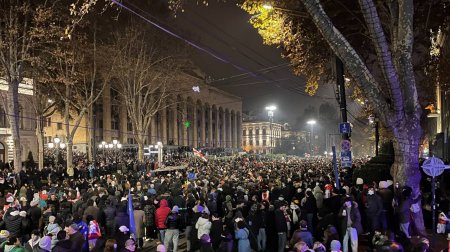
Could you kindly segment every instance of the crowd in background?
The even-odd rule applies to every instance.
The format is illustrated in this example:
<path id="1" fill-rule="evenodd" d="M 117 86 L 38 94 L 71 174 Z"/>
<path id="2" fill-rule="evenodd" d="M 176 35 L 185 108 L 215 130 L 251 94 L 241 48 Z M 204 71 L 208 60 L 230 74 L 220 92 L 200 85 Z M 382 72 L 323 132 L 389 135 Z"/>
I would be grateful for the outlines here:
<path id="1" fill-rule="evenodd" d="M 41 170 L 31 166 L 15 175 L 6 165 L 0 174 L 0 230 L 0 250 L 7 252 L 23 251 L 135 251 L 154 241 L 157 251 L 181 251 L 178 246 L 182 235 L 186 238 L 186 251 L 237 251 L 241 252 L 258 251 L 360 251 L 362 239 L 366 240 L 367 251 L 428 251 L 429 240 L 423 239 L 413 244 L 410 237 L 415 233 L 412 217 L 417 208 L 420 197 L 413 198 L 410 188 L 401 186 L 390 181 L 364 181 L 359 178 L 353 181 L 350 170 L 339 169 L 340 184 L 336 186 L 331 161 L 325 158 L 287 158 L 279 160 L 260 158 L 237 157 L 204 161 L 173 153 L 164 158 L 167 165 L 186 165 L 187 169 L 159 172 L 152 161 L 138 165 L 131 156 L 124 155 L 120 161 L 103 159 L 94 166 L 81 156 L 75 159 L 73 170 L 58 166 Z M 132 198 L 133 210 L 127 209 L 129 191 Z M 129 215 L 133 215 L 136 227 L 130 227 Z M 356 167 L 362 164 L 367 160 L 355 160 Z"/>

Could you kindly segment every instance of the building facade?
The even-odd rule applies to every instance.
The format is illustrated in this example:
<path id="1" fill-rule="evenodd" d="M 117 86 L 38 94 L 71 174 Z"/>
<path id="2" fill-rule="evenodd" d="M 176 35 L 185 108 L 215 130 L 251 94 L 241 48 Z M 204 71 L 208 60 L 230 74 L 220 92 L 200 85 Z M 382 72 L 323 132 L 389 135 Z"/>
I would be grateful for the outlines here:
<path id="1" fill-rule="evenodd" d="M 244 151 L 252 153 L 263 154 L 268 154 L 272 153 L 275 147 L 279 142 L 281 138 L 282 132 L 282 125 L 277 123 L 265 122 L 242 122 L 242 147 Z"/>
<path id="2" fill-rule="evenodd" d="M 241 144 L 242 100 L 241 98 L 205 84 L 201 73 L 190 72 L 183 75 L 183 82 L 173 83 L 174 87 L 162 108 L 152 119 L 149 129 L 146 144 L 153 145 L 159 142 L 166 146 L 214 147 L 233 148 L 240 148 Z M 88 118 L 83 118 L 74 138 L 74 149 L 85 153 L 89 141 L 93 141 L 92 145 L 97 146 L 104 141 L 109 143 L 116 139 L 124 146 L 137 146 L 133 135 L 131 122 L 127 114 L 127 109 L 118 91 L 109 85 L 106 85 L 101 98 L 95 103 L 93 119 L 95 127 L 92 138 L 88 132 Z M 56 135 L 64 140 L 65 134 L 63 117 L 59 114 L 54 114 L 48 121 L 45 128 L 46 142 L 50 142 Z"/>
<path id="3" fill-rule="evenodd" d="M 19 112 L 19 121 L 21 145 L 21 149 L 22 161 L 26 160 L 30 151 L 33 153 L 34 159 L 38 158 L 37 157 L 36 124 L 36 119 L 33 107 L 30 101 L 31 97 L 33 94 L 33 87 L 31 79 L 25 79 L 19 86 L 19 103 L 20 107 Z M 7 110 L 3 107 L 6 103 L 4 99 L 6 99 L 6 93 L 9 87 L 7 82 L 3 79 L 0 78 L 0 90 L 2 102 L 0 106 L 0 162 L 9 162 L 13 160 L 13 152 L 16 147 L 12 141 L 10 125 L 9 124 Z"/>

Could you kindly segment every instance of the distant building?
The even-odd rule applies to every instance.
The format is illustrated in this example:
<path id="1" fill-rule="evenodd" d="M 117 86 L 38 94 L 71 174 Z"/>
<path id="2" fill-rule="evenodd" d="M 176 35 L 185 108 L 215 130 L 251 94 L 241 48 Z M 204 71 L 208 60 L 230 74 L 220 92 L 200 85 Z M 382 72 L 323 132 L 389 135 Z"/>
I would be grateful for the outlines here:
<path id="1" fill-rule="evenodd" d="M 247 152 L 251 153 L 264 154 L 268 154 L 273 153 L 274 148 L 279 144 L 282 134 L 282 129 L 283 125 L 278 123 L 273 123 L 261 121 L 257 122 L 248 122 L 244 121 L 242 124 L 242 148 Z"/>
<path id="2" fill-rule="evenodd" d="M 153 117 L 148 133 L 146 144 L 153 145 L 160 141 L 165 146 L 218 147 L 239 149 L 241 144 L 242 100 L 241 98 L 206 84 L 201 73 L 191 71 L 183 73 L 183 82 L 173 83 L 178 91 L 174 91 L 167 100 L 168 106 L 160 111 Z M 124 147 L 137 146 L 132 131 L 132 126 L 127 113 L 127 109 L 117 90 L 107 84 L 102 96 L 95 105 L 94 112 L 95 137 L 90 137 L 87 130 L 88 126 L 86 117 L 82 120 L 74 138 L 74 149 L 86 153 L 88 141 L 93 141 L 92 145 L 96 147 L 103 141 L 110 143 L 114 140 L 118 140 Z M 55 137 L 60 137 L 64 142 L 65 130 L 63 117 L 56 112 L 49 120 L 45 128 L 46 143 L 50 142 Z"/>
<path id="3" fill-rule="evenodd" d="M 34 154 L 34 159 L 38 158 L 37 157 L 36 124 L 35 113 L 30 101 L 29 100 L 33 94 L 33 87 L 31 79 L 24 78 L 23 82 L 19 86 L 19 120 L 21 147 L 22 162 L 26 160 L 30 151 Z M 7 109 L 4 108 L 6 96 L 9 86 L 6 80 L 0 78 L 0 92 L 1 96 L 0 115 L 0 162 L 8 162 L 13 160 L 13 152 L 15 148 L 11 135 L 11 131 L 8 118 Z"/>

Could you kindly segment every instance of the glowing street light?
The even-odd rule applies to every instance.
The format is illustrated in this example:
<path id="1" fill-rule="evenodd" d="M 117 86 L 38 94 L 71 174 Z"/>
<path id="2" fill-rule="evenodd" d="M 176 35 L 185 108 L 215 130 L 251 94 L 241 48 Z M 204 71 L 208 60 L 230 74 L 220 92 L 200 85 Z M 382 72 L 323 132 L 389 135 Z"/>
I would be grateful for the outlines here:
<path id="1" fill-rule="evenodd" d="M 273 149 L 272 151 L 273 145 L 273 133 L 272 126 L 274 114 L 274 112 L 277 108 L 276 106 L 272 105 L 268 106 L 265 107 L 265 108 L 268 112 L 268 114 L 270 122 L 270 132 L 269 139 L 270 145 L 269 152 L 272 153 L 273 153 Z"/>
<path id="2" fill-rule="evenodd" d="M 310 140 L 310 154 L 312 154 L 312 148 L 314 145 L 312 144 L 314 136 L 314 125 L 316 124 L 316 120 L 310 120 L 306 122 L 308 123 L 306 124 L 311 125 Z"/>
<path id="3" fill-rule="evenodd" d="M 271 4 L 267 3 L 266 2 L 263 6 L 264 9 L 271 10 L 273 9 L 273 6 Z"/>

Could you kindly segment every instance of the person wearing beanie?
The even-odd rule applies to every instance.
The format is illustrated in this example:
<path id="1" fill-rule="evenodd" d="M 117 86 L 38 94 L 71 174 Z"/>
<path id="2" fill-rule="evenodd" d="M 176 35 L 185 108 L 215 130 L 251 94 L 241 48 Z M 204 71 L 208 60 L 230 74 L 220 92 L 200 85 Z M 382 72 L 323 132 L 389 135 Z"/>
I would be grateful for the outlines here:
<path id="1" fill-rule="evenodd" d="M 175 252 L 178 250 L 179 236 L 180 230 L 183 229 L 183 225 L 182 221 L 181 216 L 179 213 L 179 207 L 176 205 L 174 205 L 171 211 L 166 220 L 166 224 L 167 228 L 165 234 L 164 245 L 169 251 L 171 247 L 173 248 L 173 252 Z"/>
<path id="2" fill-rule="evenodd" d="M 310 249 L 311 248 L 313 247 L 313 237 L 310 231 L 308 231 L 308 230 L 307 222 L 304 220 L 301 221 L 300 222 L 300 228 L 294 232 L 290 241 L 290 244 L 292 248 L 296 243 L 300 241 L 304 241 Z"/>
<path id="3" fill-rule="evenodd" d="M 351 197 L 347 196 L 344 200 L 344 203 L 340 210 L 338 215 L 340 219 L 341 225 L 341 233 L 344 234 L 343 242 L 344 244 L 344 251 L 347 252 L 348 250 L 348 244 L 349 238 L 351 244 L 352 252 L 358 252 L 358 234 L 362 233 L 361 216 L 358 208 L 358 204 L 355 203 Z"/>
<path id="4" fill-rule="evenodd" d="M 39 244 L 40 252 L 50 252 L 52 248 L 52 240 L 51 236 L 44 236 L 39 240 Z"/>
<path id="5" fill-rule="evenodd" d="M 63 230 L 62 230 L 60 231 L 59 231 L 56 238 L 57 238 L 57 241 L 55 245 L 52 250 L 52 252 L 67 252 L 71 251 L 72 245 L 72 243 L 68 238 L 67 232 Z"/>

